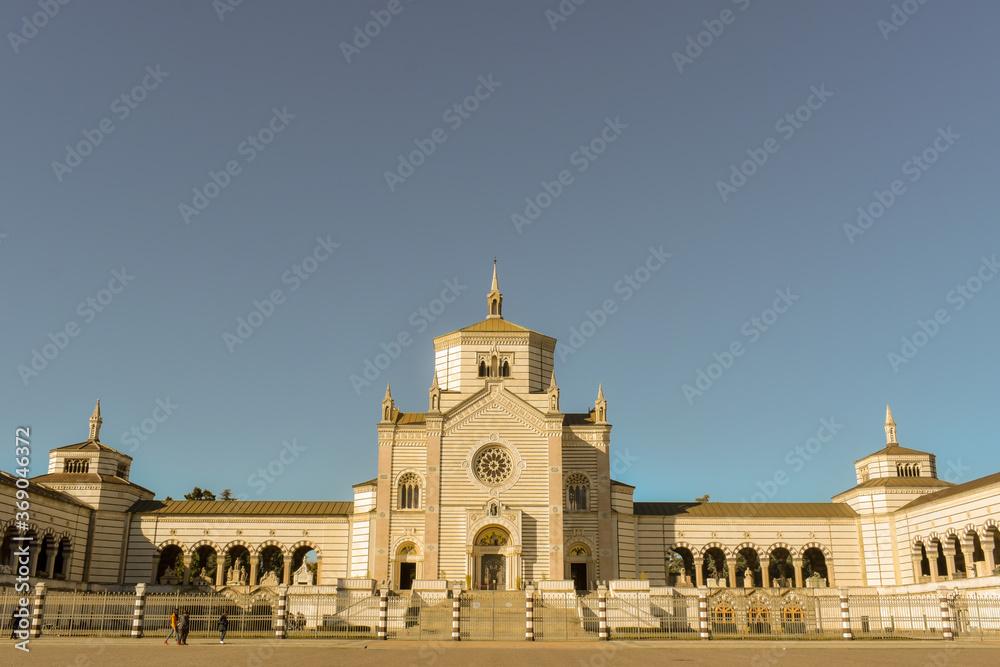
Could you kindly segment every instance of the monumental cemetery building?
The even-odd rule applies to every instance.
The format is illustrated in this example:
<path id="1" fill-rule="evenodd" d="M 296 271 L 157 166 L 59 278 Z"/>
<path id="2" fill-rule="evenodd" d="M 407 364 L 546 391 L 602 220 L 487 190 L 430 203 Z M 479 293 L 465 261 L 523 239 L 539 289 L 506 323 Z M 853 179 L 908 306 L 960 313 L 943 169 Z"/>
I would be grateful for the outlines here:
<path id="1" fill-rule="evenodd" d="M 653 586 L 773 587 L 860 586 L 897 587 L 976 579 L 980 585 L 998 586 L 1000 472 L 956 485 L 939 479 L 934 454 L 899 445 L 892 413 L 886 409 L 884 445 L 857 444 L 856 484 L 825 503 L 634 502 L 634 486 L 611 477 L 611 411 L 600 385 L 595 380 L 595 403 L 588 406 L 563 406 L 555 374 L 555 339 L 506 320 L 495 268 L 483 320 L 433 339 L 434 366 L 426 406 L 397 406 L 388 387 L 378 412 L 375 477 L 353 486 L 353 498 L 323 502 L 165 501 L 133 481 L 132 457 L 102 443 L 100 402 L 90 419 L 88 439 L 50 451 L 47 473 L 30 479 L 31 517 L 26 527 L 16 525 L 16 476 L 0 472 L 0 584 L 10 586 L 21 567 L 19 535 L 31 537 L 28 576 L 53 588 L 132 586 L 333 585 L 362 577 L 396 590 L 432 580 L 466 588 L 516 589 L 541 582 L 564 582 L 566 589 L 593 590 L 602 582 L 646 579 Z M 316 573 L 304 565 L 315 553 Z"/>

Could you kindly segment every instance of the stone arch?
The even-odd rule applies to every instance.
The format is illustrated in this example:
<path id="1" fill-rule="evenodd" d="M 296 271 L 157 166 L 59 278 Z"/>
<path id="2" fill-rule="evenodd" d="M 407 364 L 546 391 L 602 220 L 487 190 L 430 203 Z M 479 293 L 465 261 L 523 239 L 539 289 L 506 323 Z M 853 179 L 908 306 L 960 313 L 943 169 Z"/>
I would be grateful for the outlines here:
<path id="1" fill-rule="evenodd" d="M 293 554 L 302 547 L 308 547 L 312 550 L 315 551 L 318 557 L 322 558 L 322 551 L 317 544 L 310 540 L 300 540 L 289 547 L 289 553 Z"/>
<path id="2" fill-rule="evenodd" d="M 215 541 L 208 539 L 202 539 L 191 545 L 187 551 L 188 554 L 194 554 L 199 549 L 204 546 L 209 546 L 216 552 L 217 556 L 223 552 Z"/>
<path id="3" fill-rule="evenodd" d="M 672 549 L 681 548 L 685 548 L 693 555 L 691 556 L 697 557 L 701 555 L 700 552 L 696 547 L 685 541 L 680 541 L 672 544 L 669 548 Z"/>
<path id="4" fill-rule="evenodd" d="M 516 524 L 512 521 L 502 516 L 485 516 L 473 522 L 469 527 L 467 539 L 467 546 L 472 547 L 477 537 L 482 531 L 488 527 L 496 527 L 501 528 L 508 534 L 512 546 L 521 547 L 521 538 Z"/>
<path id="5" fill-rule="evenodd" d="M 226 544 L 222 550 L 222 553 L 227 554 L 231 551 L 232 548 L 239 546 L 246 548 L 249 553 L 254 554 L 255 550 L 253 546 L 248 542 L 244 540 L 240 539 L 236 539 L 231 541 Z"/>
<path id="6" fill-rule="evenodd" d="M 753 550 L 757 553 L 759 558 L 762 554 L 761 549 L 755 544 L 751 542 L 746 541 L 733 548 L 733 555 L 737 554 L 744 549 L 749 548 Z"/>
<path id="7" fill-rule="evenodd" d="M 163 550 L 169 546 L 175 546 L 179 548 L 183 554 L 187 555 L 191 552 L 186 549 L 183 542 L 174 538 L 171 538 L 164 541 L 158 545 L 156 549 L 158 553 L 162 553 Z"/>
<path id="8" fill-rule="evenodd" d="M 273 539 L 269 539 L 261 543 L 260 543 L 255 551 L 251 551 L 251 555 L 259 556 L 266 548 L 274 546 L 278 548 L 284 557 L 288 557 L 289 551 L 285 545 L 278 540 Z"/>
<path id="9" fill-rule="evenodd" d="M 424 547 L 422 539 L 421 539 L 415 535 L 401 535 L 393 538 L 390 548 L 390 553 L 394 556 L 398 554 L 400 549 L 407 543 L 411 543 L 416 549 L 419 555 L 424 555 Z"/>
<path id="10" fill-rule="evenodd" d="M 592 538 L 579 534 L 572 534 L 564 542 L 564 553 L 569 554 L 570 548 L 579 543 L 587 548 L 587 549 L 592 556 L 597 554 L 596 546 Z"/>
<path id="11" fill-rule="evenodd" d="M 733 555 L 736 577 L 736 581 L 729 584 L 734 587 L 746 587 L 746 581 L 745 573 L 748 568 L 751 572 L 752 582 L 752 587 L 759 587 L 764 585 L 763 571 L 764 567 L 763 561 L 761 557 L 761 550 L 753 543 L 748 541 L 742 543 L 733 549 Z M 738 560 L 741 556 L 746 562 L 746 567 L 741 571 Z M 745 554 L 748 550 L 750 554 Z"/>
<path id="12" fill-rule="evenodd" d="M 802 546 L 798 553 L 800 558 L 804 555 L 807 550 L 815 548 L 821 551 L 826 559 L 832 558 L 832 553 L 829 548 L 822 544 L 817 542 L 811 542 Z"/>
<path id="13" fill-rule="evenodd" d="M 763 555 L 768 558 L 771 556 L 772 552 L 778 549 L 785 549 L 790 554 L 794 554 L 794 549 L 788 543 L 782 542 L 777 542 L 770 545 L 765 551 Z"/>
<path id="14" fill-rule="evenodd" d="M 714 542 L 706 543 L 701 551 L 702 555 L 710 549 L 717 548 L 721 550 L 727 558 L 732 558 L 734 554 L 727 546 L 717 541 L 712 541 Z"/>

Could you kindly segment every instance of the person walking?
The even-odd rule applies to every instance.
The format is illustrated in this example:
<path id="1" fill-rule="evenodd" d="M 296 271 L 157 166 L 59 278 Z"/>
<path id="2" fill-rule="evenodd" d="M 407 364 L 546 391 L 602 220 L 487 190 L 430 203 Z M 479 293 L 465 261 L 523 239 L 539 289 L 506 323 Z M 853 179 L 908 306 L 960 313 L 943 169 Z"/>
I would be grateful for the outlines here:
<path id="1" fill-rule="evenodd" d="M 18 616 L 18 604 L 12 605 L 11 618 L 11 632 L 10 639 L 16 639 L 16 634 L 15 634 L 18 624 L 19 617 Z"/>
<path id="2" fill-rule="evenodd" d="M 182 616 L 179 618 L 177 628 L 177 645 L 186 645 L 186 640 L 189 629 L 189 614 L 187 610 L 185 610 Z"/>
<path id="3" fill-rule="evenodd" d="M 178 636 L 178 644 L 179 642 L 179 635 L 177 635 L 178 618 L 178 610 L 174 609 L 170 617 L 170 624 L 171 628 L 170 632 L 167 637 L 164 641 L 165 644 L 168 644 L 171 637 L 176 635 Z"/>
<path id="4" fill-rule="evenodd" d="M 222 613 L 218 621 L 218 629 L 220 633 L 220 644 L 224 644 L 224 640 L 227 632 L 228 626 L 228 619 L 226 614 Z"/>

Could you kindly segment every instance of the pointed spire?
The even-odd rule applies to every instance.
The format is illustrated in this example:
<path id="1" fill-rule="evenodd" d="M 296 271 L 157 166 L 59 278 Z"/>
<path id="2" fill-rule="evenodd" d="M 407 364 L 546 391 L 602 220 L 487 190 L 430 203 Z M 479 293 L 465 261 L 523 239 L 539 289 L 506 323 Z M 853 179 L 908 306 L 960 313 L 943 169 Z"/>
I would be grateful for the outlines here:
<path id="1" fill-rule="evenodd" d="M 560 410 L 559 405 L 559 397 L 560 391 L 556 382 L 554 371 L 553 371 L 547 393 L 549 400 L 548 413 L 552 414 L 559 413 Z"/>
<path id="2" fill-rule="evenodd" d="M 100 407 L 100 400 L 98 399 L 95 409 L 89 421 L 90 426 L 89 437 L 90 440 L 98 440 L 101 426 L 103 421 L 101 416 Z"/>
<path id="3" fill-rule="evenodd" d="M 491 290 L 488 295 L 488 319 L 503 319 L 502 314 L 502 303 L 503 297 L 499 290 L 498 283 L 497 274 L 496 257 L 494 263 Z"/>
<path id="4" fill-rule="evenodd" d="M 602 383 L 599 383 L 599 390 L 597 399 L 595 403 L 595 423 L 602 424 L 607 424 L 607 402 L 604 396 Z"/>
<path id="5" fill-rule="evenodd" d="M 886 413 L 885 430 L 888 446 L 898 445 L 896 434 L 896 424 L 893 419 L 890 407 L 887 404 Z"/>
<path id="6" fill-rule="evenodd" d="M 382 400 L 382 422 L 389 422 L 393 420 L 394 416 L 394 402 L 391 396 L 391 387 L 390 383 L 387 383 L 387 387 L 385 395 Z"/>
<path id="7" fill-rule="evenodd" d="M 429 412 L 434 413 L 440 412 L 440 403 L 441 391 L 437 373 L 435 372 L 432 385 L 429 390 Z"/>

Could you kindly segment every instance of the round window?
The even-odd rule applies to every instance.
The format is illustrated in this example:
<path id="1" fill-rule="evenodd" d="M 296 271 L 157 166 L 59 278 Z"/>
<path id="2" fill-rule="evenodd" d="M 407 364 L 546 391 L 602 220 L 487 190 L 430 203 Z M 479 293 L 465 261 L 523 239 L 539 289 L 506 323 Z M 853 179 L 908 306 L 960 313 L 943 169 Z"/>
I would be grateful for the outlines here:
<path id="1" fill-rule="evenodd" d="M 513 460 L 510 454 L 504 447 L 493 445 L 485 448 L 476 455 L 473 465 L 476 477 L 483 483 L 491 485 L 500 485 L 509 479 L 513 471 Z"/>

